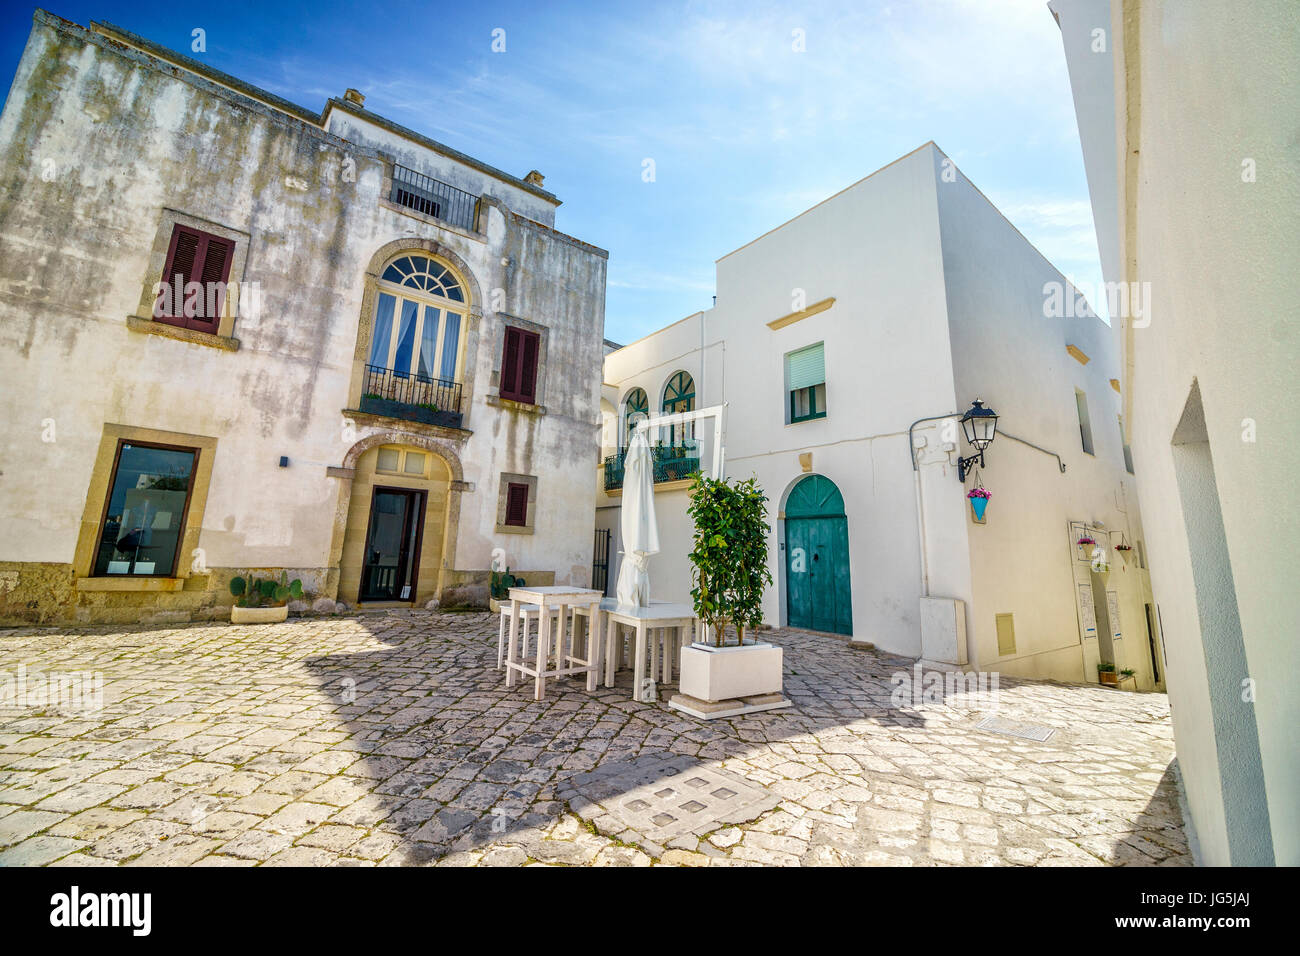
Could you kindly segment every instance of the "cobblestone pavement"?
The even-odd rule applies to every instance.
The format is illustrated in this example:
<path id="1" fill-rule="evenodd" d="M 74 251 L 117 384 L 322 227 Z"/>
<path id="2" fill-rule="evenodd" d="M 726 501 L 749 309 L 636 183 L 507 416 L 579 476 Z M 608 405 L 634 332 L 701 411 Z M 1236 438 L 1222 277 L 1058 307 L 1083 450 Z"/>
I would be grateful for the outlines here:
<path id="1" fill-rule="evenodd" d="M 497 619 L 485 614 L 445 614 L 421 611 L 296 620 L 273 626 L 200 625 L 162 628 L 21 629 L 0 631 L 0 695 L 24 665 L 31 694 L 35 672 L 101 671 L 104 709 L 92 714 L 36 708 L 0 712 L 0 865 L 194 864 L 199 865 L 482 865 L 1189 864 L 1177 798 L 1168 705 L 1163 695 L 1003 679 L 998 716 L 1055 727 L 1046 744 L 977 730 L 984 704 L 960 692 L 918 711 L 891 707 L 891 676 L 913 663 L 793 630 L 769 632 L 786 650 L 786 691 L 793 709 L 707 723 L 630 698 L 630 680 L 589 695 L 577 680 L 552 684 L 543 703 L 522 686 L 508 693 L 495 666 Z M 675 756 L 740 775 L 780 799 L 755 819 L 654 846 L 632 830 L 610 833 L 609 818 L 563 803 L 564 783 L 604 764 Z"/>

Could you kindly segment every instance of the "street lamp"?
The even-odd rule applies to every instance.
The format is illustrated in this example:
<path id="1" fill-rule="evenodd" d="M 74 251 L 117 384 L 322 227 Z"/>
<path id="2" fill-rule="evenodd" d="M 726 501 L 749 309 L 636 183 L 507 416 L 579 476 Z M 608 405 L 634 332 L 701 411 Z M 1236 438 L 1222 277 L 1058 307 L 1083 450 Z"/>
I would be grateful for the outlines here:
<path id="1" fill-rule="evenodd" d="M 998 415 L 992 410 L 984 407 L 982 400 L 977 399 L 960 420 L 966 440 L 977 450 L 978 454 L 963 458 L 958 456 L 958 479 L 964 483 L 967 469 L 977 461 L 981 467 L 984 466 L 984 451 L 994 440 Z"/>

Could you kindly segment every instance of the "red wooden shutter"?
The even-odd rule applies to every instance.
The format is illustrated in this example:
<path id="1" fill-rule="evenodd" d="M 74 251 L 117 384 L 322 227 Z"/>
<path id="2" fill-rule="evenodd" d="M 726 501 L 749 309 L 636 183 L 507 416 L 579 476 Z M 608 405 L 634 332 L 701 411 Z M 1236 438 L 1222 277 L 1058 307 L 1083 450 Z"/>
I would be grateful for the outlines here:
<path id="1" fill-rule="evenodd" d="M 208 290 L 218 283 L 223 285 L 227 281 L 234 249 L 233 243 L 215 236 L 206 236 L 206 244 L 203 261 L 199 273 L 199 279 L 204 289 L 202 308 L 199 315 L 189 320 L 186 324 L 196 328 L 214 327 L 218 324 L 224 299 L 225 288 L 220 288 L 210 294 Z"/>
<path id="2" fill-rule="evenodd" d="M 509 483 L 507 487 L 507 495 L 505 524 L 511 526 L 527 526 L 527 510 L 528 486 L 520 483 Z"/>
<path id="3" fill-rule="evenodd" d="M 505 330 L 505 336 L 500 385 L 500 397 L 519 401 L 519 368 L 520 336 L 521 330 L 514 327 L 507 326 Z"/>
<path id="4" fill-rule="evenodd" d="M 172 290 L 171 309 L 156 317 L 165 322 L 206 331 L 216 331 L 224 298 L 224 290 L 214 291 L 210 309 L 208 291 L 214 283 L 226 283 L 228 279 L 234 252 L 234 243 L 229 240 L 185 226 L 175 225 L 170 243 L 162 279 Z M 196 281 L 202 284 L 203 292 L 195 315 L 187 317 L 185 313 L 186 285 Z"/>
<path id="5" fill-rule="evenodd" d="M 536 382 L 540 337 L 537 333 L 527 332 L 521 332 L 522 343 L 519 393 L 522 401 L 532 404 L 536 402 Z"/>

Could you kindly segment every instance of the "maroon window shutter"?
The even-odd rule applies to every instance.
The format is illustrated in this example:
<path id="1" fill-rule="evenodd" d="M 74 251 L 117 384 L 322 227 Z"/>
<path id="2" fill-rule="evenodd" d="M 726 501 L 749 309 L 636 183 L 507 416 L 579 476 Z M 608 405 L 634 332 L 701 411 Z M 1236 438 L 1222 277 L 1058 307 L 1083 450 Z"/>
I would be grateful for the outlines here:
<path id="1" fill-rule="evenodd" d="M 507 489 L 507 496 L 505 524 L 511 526 L 527 526 L 527 508 L 528 486 L 520 483 L 509 483 Z"/>
<path id="2" fill-rule="evenodd" d="M 214 330 L 219 321 L 225 293 L 224 287 L 209 293 L 214 284 L 223 284 L 227 282 L 234 250 L 234 244 L 217 236 L 204 236 L 206 241 L 202 263 L 198 270 L 199 279 L 204 289 L 202 308 L 199 314 L 187 321 L 188 325 L 194 328 Z"/>
<path id="3" fill-rule="evenodd" d="M 178 224 L 174 229 L 167 255 L 162 279 L 172 290 L 170 311 L 158 316 L 162 321 L 206 331 L 216 331 L 224 298 L 224 291 L 214 291 L 210 309 L 208 290 L 212 283 L 225 283 L 228 279 L 234 252 L 234 243 L 229 240 Z M 185 317 L 186 285 L 196 281 L 201 283 L 204 290 L 195 315 Z"/>
<path id="4" fill-rule="evenodd" d="M 520 363 L 520 382 L 519 393 L 522 401 L 532 404 L 536 402 L 536 387 L 537 371 L 540 337 L 537 333 L 529 332 L 521 332 L 522 343 Z"/>
<path id="5" fill-rule="evenodd" d="M 505 337 L 500 386 L 500 397 L 512 400 L 519 400 L 519 374 L 520 330 L 514 327 L 507 326 L 505 330 Z"/>

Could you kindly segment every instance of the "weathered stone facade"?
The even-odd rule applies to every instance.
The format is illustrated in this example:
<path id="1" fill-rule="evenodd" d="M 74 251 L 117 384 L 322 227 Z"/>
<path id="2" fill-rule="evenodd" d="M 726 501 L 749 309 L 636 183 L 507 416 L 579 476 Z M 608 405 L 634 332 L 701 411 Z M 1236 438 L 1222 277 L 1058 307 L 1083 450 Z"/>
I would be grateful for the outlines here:
<path id="1" fill-rule="evenodd" d="M 405 603 L 424 604 L 452 586 L 485 583 L 493 559 L 546 580 L 585 584 L 589 573 L 607 253 L 554 230 L 557 200 L 534 177 L 518 179 L 367 112 L 356 100 L 332 99 L 319 116 L 107 24 L 83 28 L 39 11 L 0 121 L 0 455 L 0 523 L 0 623 L 208 619 L 229 613 L 228 578 L 247 569 L 300 576 L 309 596 L 356 603 L 374 479 L 381 448 L 412 453 L 420 473 L 383 473 L 383 486 L 415 492 L 423 514 L 418 574 Z M 388 288 L 383 271 L 404 255 L 417 255 L 448 271 L 459 287 L 457 338 L 444 327 L 460 427 L 365 405 L 377 301 Z M 118 450 L 124 441 L 199 449 L 173 573 L 94 575 Z M 219 326 L 209 333 L 155 320 L 153 305 L 177 227 L 200 230 L 231 243 L 230 286 Z M 533 403 L 499 395 L 507 325 L 538 336 Z M 395 201 L 394 175 L 403 167 L 470 203 L 461 222 Z M 532 534 L 497 535 L 499 480 L 505 474 L 536 476 Z"/>

